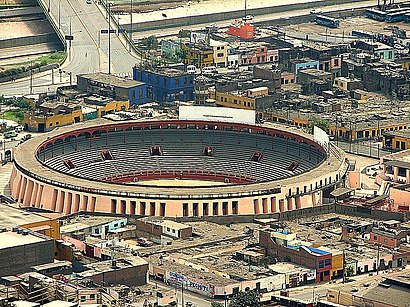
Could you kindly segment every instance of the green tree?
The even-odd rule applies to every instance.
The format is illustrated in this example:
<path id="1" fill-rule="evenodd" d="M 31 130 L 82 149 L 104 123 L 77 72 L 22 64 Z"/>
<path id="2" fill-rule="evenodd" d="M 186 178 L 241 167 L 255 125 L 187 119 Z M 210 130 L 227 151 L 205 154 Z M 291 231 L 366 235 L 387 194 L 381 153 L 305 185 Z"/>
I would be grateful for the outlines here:
<path id="1" fill-rule="evenodd" d="M 212 302 L 211 305 L 211 307 L 224 307 L 224 304 L 219 302 Z"/>
<path id="2" fill-rule="evenodd" d="M 239 292 L 231 299 L 229 306 L 232 307 L 256 307 L 260 306 L 259 299 L 260 301 L 260 297 L 258 292 L 254 290 L 251 291 Z"/>
<path id="3" fill-rule="evenodd" d="M 146 38 L 142 39 L 143 44 L 147 47 L 148 50 L 155 49 L 158 47 L 158 41 L 156 37 L 152 35 Z"/>
<path id="4" fill-rule="evenodd" d="M 313 117 L 309 120 L 307 128 L 309 133 L 313 134 L 313 127 L 316 126 L 325 131 L 326 132 L 328 131 L 329 125 L 328 121 L 324 120 L 319 117 Z"/>
<path id="5" fill-rule="evenodd" d="M 177 61 L 184 61 L 187 57 L 187 51 L 184 49 L 178 49 L 175 54 Z"/>
<path id="6" fill-rule="evenodd" d="M 178 32 L 178 38 L 188 38 L 191 36 L 191 32 L 190 30 L 186 30 L 182 29 Z"/>

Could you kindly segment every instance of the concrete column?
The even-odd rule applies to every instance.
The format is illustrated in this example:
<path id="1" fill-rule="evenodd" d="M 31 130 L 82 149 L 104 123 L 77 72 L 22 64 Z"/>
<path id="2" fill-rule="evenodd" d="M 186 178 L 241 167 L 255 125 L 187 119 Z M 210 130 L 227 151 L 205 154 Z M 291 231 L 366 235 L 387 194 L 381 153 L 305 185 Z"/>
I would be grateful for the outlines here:
<path id="1" fill-rule="evenodd" d="M 278 206 L 277 202 L 276 197 L 272 197 L 270 198 L 271 206 L 271 212 L 273 213 L 278 212 Z"/>
<path id="2" fill-rule="evenodd" d="M 269 213 L 268 203 L 267 198 L 262 198 L 262 212 L 265 214 Z"/>
<path id="3" fill-rule="evenodd" d="M 31 203 L 32 194 L 34 185 L 34 183 L 32 180 L 28 180 L 27 182 L 26 189 L 24 193 L 23 200 L 23 205 L 25 206 L 29 206 L 33 205 Z"/>
<path id="4" fill-rule="evenodd" d="M 409 184 L 410 182 L 410 169 L 406 169 L 406 183 Z"/>
<path id="5" fill-rule="evenodd" d="M 38 183 L 34 183 L 33 195 L 31 203 L 33 205 L 36 207 L 37 207 L 37 203 L 38 191 L 39 185 Z"/>
<path id="6" fill-rule="evenodd" d="M 398 180 L 399 168 L 396 166 L 394 166 L 393 169 L 393 176 L 394 176 L 393 178 L 394 182 L 398 182 Z"/>
<path id="7" fill-rule="evenodd" d="M 64 212 L 65 214 L 69 214 L 72 213 L 72 193 L 68 192 L 65 198 L 64 203 Z"/>
<path id="8" fill-rule="evenodd" d="M 223 215 L 223 206 L 222 202 L 218 202 L 218 214 L 219 216 Z"/>
<path id="9" fill-rule="evenodd" d="M 65 196 L 65 192 L 60 190 L 58 191 L 57 204 L 57 210 L 58 212 L 63 213 L 64 205 Z"/>
<path id="10" fill-rule="evenodd" d="M 22 183 L 20 187 L 20 190 L 19 190 L 17 202 L 20 204 L 23 204 L 24 200 L 23 198 L 25 190 L 26 190 L 27 180 L 27 178 L 26 177 L 22 177 Z"/>
<path id="11" fill-rule="evenodd" d="M 261 212 L 261 210 L 259 200 L 260 199 L 256 198 L 253 201 L 253 210 L 255 214 L 260 214 Z"/>
<path id="12" fill-rule="evenodd" d="M 73 204 L 74 204 L 72 209 L 73 213 L 75 213 L 79 211 L 80 205 L 80 195 L 75 193 L 74 198 Z"/>

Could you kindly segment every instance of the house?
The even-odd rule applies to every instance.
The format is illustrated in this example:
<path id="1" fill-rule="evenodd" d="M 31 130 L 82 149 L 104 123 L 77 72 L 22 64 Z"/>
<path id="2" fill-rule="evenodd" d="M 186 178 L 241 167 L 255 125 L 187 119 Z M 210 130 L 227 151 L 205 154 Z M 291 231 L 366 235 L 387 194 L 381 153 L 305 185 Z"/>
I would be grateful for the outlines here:
<path id="1" fill-rule="evenodd" d="M 147 89 L 148 97 L 152 100 L 158 102 L 189 101 L 194 100 L 194 76 L 184 71 L 175 68 L 167 67 L 137 66 L 133 66 L 133 79 L 143 82 L 147 85 Z"/>
<path id="2" fill-rule="evenodd" d="M 192 226 L 187 225 L 170 220 L 162 220 L 154 219 L 145 218 L 136 220 L 136 228 L 139 230 L 158 236 L 162 236 L 162 235 L 170 237 L 176 239 L 184 239 L 188 238 L 192 236 Z"/>
<path id="3" fill-rule="evenodd" d="M 79 90 L 91 94 L 97 94 L 102 96 L 109 97 L 119 100 L 128 100 L 131 105 L 139 105 L 148 102 L 147 91 L 147 86 L 145 83 L 118 77 L 108 74 L 98 72 L 98 73 L 83 74 L 77 75 L 77 85 Z"/>
<path id="4" fill-rule="evenodd" d="M 213 49 L 213 56 L 214 66 L 219 67 L 223 67 L 227 66 L 228 60 L 228 46 L 226 43 L 217 41 L 215 40 L 210 40 L 210 45 Z"/>
<path id="5" fill-rule="evenodd" d="M 203 44 L 198 44 L 190 42 L 181 42 L 181 50 L 185 53 L 185 57 L 182 60 L 183 63 L 187 65 L 194 65 L 198 68 L 202 69 L 203 67 L 214 66 L 214 60 L 213 58 L 214 52 L 213 48 L 207 45 Z"/>

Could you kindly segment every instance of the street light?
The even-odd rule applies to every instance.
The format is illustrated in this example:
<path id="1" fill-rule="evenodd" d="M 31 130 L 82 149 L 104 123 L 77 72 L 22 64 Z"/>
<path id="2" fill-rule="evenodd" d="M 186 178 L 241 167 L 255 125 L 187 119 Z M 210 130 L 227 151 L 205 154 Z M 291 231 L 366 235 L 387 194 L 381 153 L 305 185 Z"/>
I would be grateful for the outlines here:
<path id="1" fill-rule="evenodd" d="M 61 24 L 61 0 L 59 0 L 58 9 L 58 26 L 60 30 Z"/>
<path id="2" fill-rule="evenodd" d="M 110 23 L 111 15 L 111 6 L 114 4 L 111 2 L 107 2 L 107 8 L 108 16 L 107 20 L 108 24 L 108 74 L 111 74 L 111 36 L 111 27 Z"/>

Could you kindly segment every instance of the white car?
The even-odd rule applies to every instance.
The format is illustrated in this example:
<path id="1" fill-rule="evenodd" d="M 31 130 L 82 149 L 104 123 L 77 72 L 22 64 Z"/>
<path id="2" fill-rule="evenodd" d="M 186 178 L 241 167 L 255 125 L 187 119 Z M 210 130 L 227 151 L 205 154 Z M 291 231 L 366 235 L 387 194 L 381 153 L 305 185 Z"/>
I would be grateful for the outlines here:
<path id="1" fill-rule="evenodd" d="M 322 9 L 314 9 L 309 12 L 312 14 L 321 14 L 322 13 Z"/>
<path id="2" fill-rule="evenodd" d="M 405 48 L 403 45 L 399 44 L 395 44 L 394 47 L 395 49 L 400 50 L 404 50 Z"/>
<path id="3" fill-rule="evenodd" d="M 253 15 L 247 15 L 244 17 L 243 18 L 244 21 L 249 21 L 253 20 L 254 16 L 253 18 Z"/>
<path id="4" fill-rule="evenodd" d="M 88 4 L 92 4 L 92 0 L 86 0 L 87 5 Z"/>

